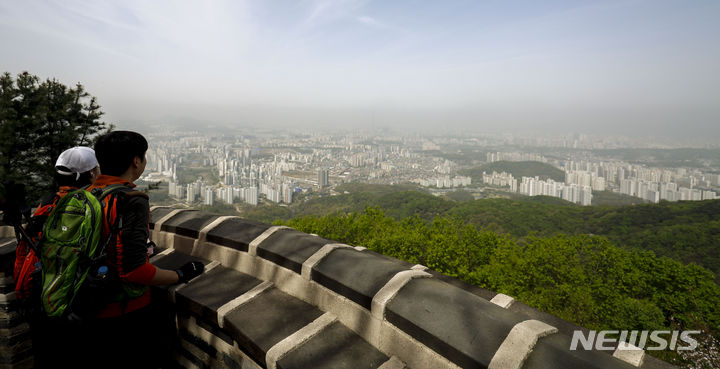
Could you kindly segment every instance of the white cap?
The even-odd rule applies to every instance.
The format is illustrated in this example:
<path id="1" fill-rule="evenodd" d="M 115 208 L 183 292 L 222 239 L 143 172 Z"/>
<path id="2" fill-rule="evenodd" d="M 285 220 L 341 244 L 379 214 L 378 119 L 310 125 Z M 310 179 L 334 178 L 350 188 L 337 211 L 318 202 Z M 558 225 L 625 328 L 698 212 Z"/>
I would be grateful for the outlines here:
<path id="1" fill-rule="evenodd" d="M 64 175 L 70 175 L 75 174 L 77 179 L 79 178 L 80 174 L 88 171 L 98 166 L 98 163 L 93 149 L 88 147 L 79 146 L 66 150 L 60 154 L 55 165 L 57 173 Z M 57 168 L 61 166 L 71 170 L 71 172 L 64 171 Z"/>

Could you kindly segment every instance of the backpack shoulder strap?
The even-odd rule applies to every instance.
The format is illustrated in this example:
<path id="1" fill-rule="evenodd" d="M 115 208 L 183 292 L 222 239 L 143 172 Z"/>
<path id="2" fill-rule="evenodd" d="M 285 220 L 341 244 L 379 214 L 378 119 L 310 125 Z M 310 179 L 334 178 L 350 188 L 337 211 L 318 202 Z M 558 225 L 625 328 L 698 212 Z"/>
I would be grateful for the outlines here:
<path id="1" fill-rule="evenodd" d="M 134 190 L 130 188 L 123 184 L 113 184 L 105 187 L 101 189 L 100 188 L 96 188 L 91 191 L 98 199 L 101 203 L 103 199 L 108 196 L 115 192 L 121 192 L 126 197 L 143 197 L 148 199 L 148 196 L 145 192 Z"/>
<path id="2" fill-rule="evenodd" d="M 125 196 L 129 198 L 136 197 L 144 198 L 149 200 L 149 197 L 147 193 L 140 191 L 136 190 L 133 190 L 125 192 Z"/>
<path id="3" fill-rule="evenodd" d="M 98 200 L 103 208 L 105 207 L 105 203 L 104 199 L 109 196 L 113 196 L 117 195 L 114 203 L 117 207 L 114 214 L 118 214 L 118 217 L 114 219 L 114 224 L 108 224 L 112 232 L 118 232 L 122 227 L 122 220 L 119 216 L 122 212 L 123 207 L 127 203 L 128 199 L 137 197 L 140 198 L 149 199 L 148 195 L 141 191 L 134 190 L 123 184 L 114 184 L 101 188 L 94 188 L 91 192 Z M 109 209 L 103 209 L 103 215 L 106 216 Z M 108 200 L 109 205 L 113 200 Z"/>

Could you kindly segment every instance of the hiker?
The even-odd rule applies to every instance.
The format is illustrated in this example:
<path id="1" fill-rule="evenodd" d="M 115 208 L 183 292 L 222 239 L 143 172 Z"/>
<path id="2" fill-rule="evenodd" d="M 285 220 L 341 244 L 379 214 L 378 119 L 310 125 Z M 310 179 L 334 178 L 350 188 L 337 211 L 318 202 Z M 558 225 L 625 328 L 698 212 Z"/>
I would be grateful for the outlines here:
<path id="1" fill-rule="evenodd" d="M 33 215 L 27 229 L 29 235 L 37 241 L 45 221 L 55 203 L 69 192 L 93 183 L 100 173 L 94 150 L 88 147 L 77 146 L 64 151 L 57 159 L 55 167 L 55 181 L 58 187 L 58 191 L 43 198 Z M 37 261 L 37 257 L 25 241 L 21 241 L 16 250 L 16 257 L 14 269 L 14 278 L 16 282 L 16 294 L 19 299 L 29 299 L 29 274 L 34 270 L 34 266 Z"/>
<path id="2" fill-rule="evenodd" d="M 38 256 L 30 246 L 29 242 L 37 243 L 41 236 L 42 230 L 46 220 L 57 202 L 70 192 L 89 185 L 93 183 L 100 173 L 94 150 L 88 147 L 78 146 L 64 151 L 59 156 L 55 165 L 55 181 L 58 188 L 57 192 L 50 194 L 42 199 L 38 207 L 30 219 L 25 231 L 31 240 L 21 239 L 16 249 L 16 256 L 13 273 L 16 284 L 16 296 L 20 303 L 21 309 L 29 323 L 34 351 L 39 354 L 35 358 L 35 368 L 52 367 L 50 353 L 55 346 L 49 335 L 56 328 L 54 322 L 46 321 L 40 308 L 39 292 L 40 274 L 35 272 Z"/>
<path id="3" fill-rule="evenodd" d="M 158 328 L 158 323 L 150 305 L 151 297 L 149 285 L 165 285 L 186 282 L 202 273 L 205 267 L 198 261 L 189 262 L 175 271 L 156 267 L 149 263 L 148 249 L 149 235 L 149 203 L 146 193 L 133 190 L 135 182 L 143 173 L 147 162 L 146 155 L 148 144 L 145 138 L 138 133 L 129 131 L 113 131 L 98 138 L 95 147 L 95 153 L 101 169 L 101 174 L 88 190 L 104 189 L 110 186 L 122 185 L 117 195 L 106 196 L 102 199 L 104 212 L 102 228 L 102 237 L 113 236 L 106 248 L 108 266 L 119 278 L 122 285 L 121 297 L 101 308 L 95 317 L 84 325 L 82 337 L 85 355 L 81 359 L 86 361 L 79 366 L 136 368 L 158 366 L 157 358 L 163 353 L 154 352 L 158 344 L 152 340 Z"/>

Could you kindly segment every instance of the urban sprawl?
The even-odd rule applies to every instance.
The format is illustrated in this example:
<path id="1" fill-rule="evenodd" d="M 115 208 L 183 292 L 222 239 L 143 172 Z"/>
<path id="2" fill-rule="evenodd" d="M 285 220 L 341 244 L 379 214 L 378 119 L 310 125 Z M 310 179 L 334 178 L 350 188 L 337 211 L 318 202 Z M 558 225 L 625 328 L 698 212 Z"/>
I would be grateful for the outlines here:
<path id="1" fill-rule="evenodd" d="M 619 145 L 606 140 L 600 147 L 597 141 L 583 135 L 560 139 L 520 138 L 505 135 L 482 137 L 446 137 L 396 136 L 385 134 L 305 134 L 280 136 L 269 133 L 248 135 L 185 133 L 149 134 L 151 147 L 148 153 L 148 168 L 142 180 L 149 182 L 167 182 L 169 198 L 179 203 L 212 205 L 216 203 L 257 205 L 262 202 L 290 204 L 302 193 L 334 194 L 335 186 L 346 183 L 394 184 L 413 183 L 437 194 L 463 188 L 480 198 L 485 189 L 531 196 L 542 195 L 556 197 L 578 204 L 591 205 L 594 191 L 608 191 L 635 197 L 649 202 L 716 199 L 720 190 L 720 175 L 717 168 L 655 167 L 641 163 L 629 163 L 611 158 L 593 159 L 582 148 L 597 149 Z M 514 178 L 509 172 L 484 172 L 475 182 L 470 176 L 461 174 L 462 170 L 495 162 L 543 162 L 564 171 L 564 182 L 540 176 Z M 542 148 L 546 154 L 533 153 L 530 148 Z M 479 159 L 455 161 L 463 155 Z M 501 150 L 511 146 L 514 150 Z"/>

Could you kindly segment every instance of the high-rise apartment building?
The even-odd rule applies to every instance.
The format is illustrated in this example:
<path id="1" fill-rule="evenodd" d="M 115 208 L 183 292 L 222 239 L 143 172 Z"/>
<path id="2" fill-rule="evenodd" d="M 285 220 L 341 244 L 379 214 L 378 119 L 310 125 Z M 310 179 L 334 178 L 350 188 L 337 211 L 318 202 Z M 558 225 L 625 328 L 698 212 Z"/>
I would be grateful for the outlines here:
<path id="1" fill-rule="evenodd" d="M 329 173 L 328 169 L 324 168 L 322 168 L 318 170 L 318 186 L 322 188 L 328 186 L 329 184 Z"/>
<path id="2" fill-rule="evenodd" d="M 214 193 L 213 189 L 208 187 L 204 189 L 204 197 L 203 204 L 211 206 L 214 205 Z"/>

